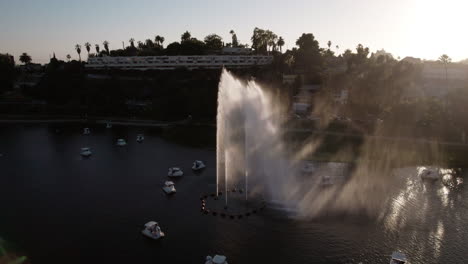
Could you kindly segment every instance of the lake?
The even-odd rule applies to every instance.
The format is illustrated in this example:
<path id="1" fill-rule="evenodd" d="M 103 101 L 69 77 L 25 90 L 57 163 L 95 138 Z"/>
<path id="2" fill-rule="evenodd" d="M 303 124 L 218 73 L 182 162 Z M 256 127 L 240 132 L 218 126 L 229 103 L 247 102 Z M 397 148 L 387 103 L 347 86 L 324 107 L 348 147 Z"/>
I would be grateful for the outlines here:
<path id="1" fill-rule="evenodd" d="M 200 196 L 216 190 L 216 152 L 213 146 L 200 147 L 193 144 L 185 145 L 186 141 L 169 141 L 160 131 L 150 128 L 115 126 L 110 130 L 102 126 L 91 126 L 91 135 L 82 135 L 83 125 L 0 124 L 0 181 L 0 236 L 14 245 L 17 250 L 28 256 L 32 263 L 122 263 L 204 263 L 205 255 L 224 254 L 231 263 L 387 263 L 393 250 L 403 251 L 412 263 L 467 263 L 468 228 L 468 191 L 463 185 L 447 186 L 440 181 L 433 183 L 424 183 L 417 177 L 415 168 L 406 168 L 398 171 L 406 187 L 392 197 L 388 204 L 383 204 L 381 217 L 350 215 L 328 215 L 306 220 L 296 219 L 281 210 L 271 208 L 246 218 L 233 220 L 202 214 L 200 210 Z M 168 198 L 160 189 L 167 178 L 167 168 L 180 165 L 186 175 L 176 182 L 177 194 Z M 166 236 L 163 240 L 153 241 L 142 236 L 140 232 L 144 223 L 151 220 L 158 221 Z M 191 163 L 197 159 L 205 161 L 207 167 L 200 175 L 191 172 Z M 80 147 L 90 146 L 94 154 L 88 159 L 80 157 Z M 124 148 L 115 145 L 117 138 L 125 138 L 129 144 Z M 135 140 L 138 133 L 145 133 L 145 141 L 139 145 Z M 187 141 L 198 141 L 196 137 Z"/>

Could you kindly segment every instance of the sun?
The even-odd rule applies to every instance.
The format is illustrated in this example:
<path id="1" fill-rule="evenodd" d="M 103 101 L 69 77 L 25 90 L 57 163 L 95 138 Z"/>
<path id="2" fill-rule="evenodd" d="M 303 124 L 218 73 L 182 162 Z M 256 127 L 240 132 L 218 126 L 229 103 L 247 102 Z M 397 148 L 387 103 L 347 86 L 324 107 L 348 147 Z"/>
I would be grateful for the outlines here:
<path id="1" fill-rule="evenodd" d="M 409 18 L 406 22 L 407 26 L 407 30 L 406 35 L 407 39 L 403 41 L 408 48 L 408 53 L 421 57 L 430 59 L 434 59 L 444 53 L 449 55 L 455 60 L 460 60 L 468 57 L 468 35 L 464 29 L 468 24 L 465 18 L 468 7 L 468 1 L 460 0 L 447 0 L 443 1 L 433 0 L 416 0 L 409 5 L 411 9 Z"/>

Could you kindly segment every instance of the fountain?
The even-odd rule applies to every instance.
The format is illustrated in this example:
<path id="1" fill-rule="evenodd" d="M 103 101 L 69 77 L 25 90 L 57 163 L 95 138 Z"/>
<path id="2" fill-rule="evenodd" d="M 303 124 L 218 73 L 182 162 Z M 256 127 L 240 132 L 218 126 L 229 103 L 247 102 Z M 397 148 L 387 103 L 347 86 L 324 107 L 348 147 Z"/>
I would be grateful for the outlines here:
<path id="1" fill-rule="evenodd" d="M 223 69 L 218 92 L 217 127 L 217 158 L 216 195 L 223 186 L 225 209 L 228 205 L 229 190 L 238 186 L 244 186 L 246 200 L 266 200 L 271 206 L 299 217 L 314 217 L 323 212 L 337 211 L 377 213 L 387 198 L 394 179 L 391 175 L 391 160 L 398 156 L 398 152 L 390 153 L 387 158 L 379 161 L 363 162 L 354 165 L 331 162 L 315 162 L 306 176 L 303 171 L 304 160 L 309 158 L 317 149 L 324 140 L 324 136 L 305 142 L 299 149 L 293 150 L 285 140 L 284 132 L 286 126 L 282 119 L 281 105 L 270 94 L 254 81 L 241 81 Z M 370 161 L 375 150 L 381 148 L 372 141 L 365 141 L 360 146 L 359 155 Z"/>
<path id="2" fill-rule="evenodd" d="M 218 193 L 220 184 L 224 184 L 226 206 L 228 202 L 228 189 L 242 182 L 245 192 L 245 201 L 252 194 L 260 193 L 264 194 L 272 192 L 264 192 L 265 183 L 282 184 L 279 172 L 284 170 L 285 158 L 281 136 L 279 115 L 273 106 L 272 102 L 259 85 L 252 81 L 244 83 L 235 78 L 224 69 L 220 82 L 218 94 L 217 135 L 217 182 L 216 193 Z M 262 181 L 262 185 L 258 184 L 260 179 L 268 174 L 270 181 Z"/>

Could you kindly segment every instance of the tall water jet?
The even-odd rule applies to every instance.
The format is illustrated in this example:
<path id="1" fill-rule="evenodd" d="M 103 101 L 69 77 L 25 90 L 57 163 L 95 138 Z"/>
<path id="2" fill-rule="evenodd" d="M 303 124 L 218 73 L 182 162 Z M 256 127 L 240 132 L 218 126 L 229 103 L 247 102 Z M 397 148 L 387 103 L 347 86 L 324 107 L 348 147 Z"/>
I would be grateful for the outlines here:
<path id="1" fill-rule="evenodd" d="M 283 106 L 275 100 L 254 81 L 242 82 L 223 69 L 218 92 L 217 127 L 217 194 L 220 187 L 224 184 L 227 205 L 229 188 L 241 185 L 245 186 L 245 199 L 264 198 L 299 217 L 313 217 L 325 211 L 337 210 L 342 211 L 375 211 L 379 204 L 384 201 L 386 192 L 391 184 L 389 179 L 381 176 L 390 171 L 387 165 L 374 162 L 363 162 L 353 165 L 352 175 L 347 176 L 341 184 L 334 184 L 330 185 L 323 181 L 332 178 L 343 177 L 343 167 L 348 168 L 352 166 L 341 163 L 315 163 L 316 170 L 308 176 L 302 172 L 304 159 L 309 159 L 321 144 L 325 141 L 324 137 L 310 137 L 314 140 L 305 142 L 297 149 L 287 148 L 284 133 L 286 129 L 281 118 Z M 371 150 L 375 150 L 371 143 L 365 141 L 361 145 L 360 155 L 373 156 Z M 323 189 L 324 184 L 329 187 Z"/>
<path id="2" fill-rule="evenodd" d="M 281 144 L 278 121 L 274 120 L 277 116 L 268 98 L 257 84 L 253 82 L 243 83 L 224 70 L 220 82 L 218 94 L 217 133 L 217 193 L 222 180 L 224 180 L 225 190 L 228 190 L 227 185 L 233 186 L 243 183 L 245 190 L 245 200 L 252 191 L 259 191 L 268 185 L 268 181 L 263 181 L 260 175 L 270 174 L 270 179 L 277 175 L 279 167 L 282 162 L 277 161 L 284 158 Z M 262 180 L 262 184 L 255 183 Z"/>

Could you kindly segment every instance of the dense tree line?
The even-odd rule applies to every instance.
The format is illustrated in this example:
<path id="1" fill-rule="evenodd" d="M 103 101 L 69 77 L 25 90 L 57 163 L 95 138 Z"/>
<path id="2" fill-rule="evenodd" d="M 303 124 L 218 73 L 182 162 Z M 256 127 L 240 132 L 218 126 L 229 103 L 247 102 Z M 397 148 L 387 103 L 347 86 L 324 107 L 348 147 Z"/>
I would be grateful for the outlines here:
<path id="1" fill-rule="evenodd" d="M 11 55 L 7 54 L 0 54 L 0 95 L 4 92 L 12 89 L 14 84 L 14 81 L 16 77 L 15 63 L 13 58 Z"/>
<path id="2" fill-rule="evenodd" d="M 147 56 L 170 55 L 193 55 L 218 54 L 223 47 L 249 48 L 249 45 L 240 43 L 234 30 L 230 30 L 231 42 L 224 42 L 222 37 L 216 34 L 209 34 L 202 40 L 193 37 L 189 31 L 183 33 L 179 42 L 173 42 L 164 47 L 165 38 L 156 34 L 154 39 L 149 38 L 143 41 L 137 41 L 133 38 L 129 39 L 129 46 L 119 49 L 111 50 L 109 41 L 105 41 L 101 44 L 104 48 L 102 50 L 100 44 L 95 44 L 95 52 L 91 54 L 91 49 L 92 45 L 87 41 L 84 45 L 89 56 Z M 257 54 L 267 54 L 281 50 L 285 43 L 283 38 L 278 36 L 270 30 L 266 30 L 255 28 L 251 39 L 253 52 Z M 75 49 L 81 61 L 82 45 L 76 44 Z"/>

